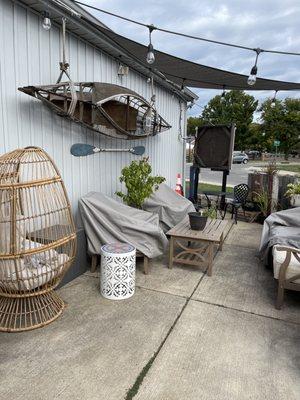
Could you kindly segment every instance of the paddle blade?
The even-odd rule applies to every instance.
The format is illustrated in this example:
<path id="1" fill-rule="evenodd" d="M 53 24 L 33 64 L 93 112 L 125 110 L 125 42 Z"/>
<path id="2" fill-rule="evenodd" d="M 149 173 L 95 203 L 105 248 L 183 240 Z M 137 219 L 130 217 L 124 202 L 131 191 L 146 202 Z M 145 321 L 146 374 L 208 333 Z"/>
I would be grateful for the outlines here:
<path id="1" fill-rule="evenodd" d="M 145 151 L 145 147 L 143 146 L 138 146 L 134 147 L 131 149 L 130 150 L 131 153 L 135 155 L 143 155 Z"/>
<path id="2" fill-rule="evenodd" d="M 87 144 L 79 143 L 75 143 L 77 144 L 72 145 L 70 151 L 72 155 L 77 157 L 90 155 L 95 153 L 94 152 L 95 147 L 91 145 Z"/>

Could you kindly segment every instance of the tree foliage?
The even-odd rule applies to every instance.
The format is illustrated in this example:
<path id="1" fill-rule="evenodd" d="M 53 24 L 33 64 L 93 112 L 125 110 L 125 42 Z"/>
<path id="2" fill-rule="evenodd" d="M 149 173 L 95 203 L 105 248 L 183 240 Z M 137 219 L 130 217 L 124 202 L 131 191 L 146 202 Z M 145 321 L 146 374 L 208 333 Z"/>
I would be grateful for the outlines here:
<path id="1" fill-rule="evenodd" d="M 204 125 L 205 125 L 205 123 L 201 117 L 189 117 L 187 121 L 187 135 L 190 136 L 195 136 L 197 127 L 199 127 L 199 128 Z"/>
<path id="2" fill-rule="evenodd" d="M 278 150 L 284 152 L 286 157 L 292 149 L 300 149 L 300 99 L 287 98 L 284 100 L 276 100 L 274 108 L 271 106 L 272 102 L 270 98 L 264 101 L 257 111 L 261 113 L 260 123 L 253 122 L 253 115 L 257 108 L 258 103 L 253 96 L 248 95 L 241 91 L 228 91 L 224 97 L 218 95 L 210 100 L 199 117 L 190 117 L 188 120 L 188 135 L 195 135 L 196 127 L 213 124 L 226 124 L 235 123 L 237 127 L 235 143 L 235 148 L 239 150 L 252 149 L 262 151 L 274 151 L 274 140 L 280 140 L 280 146 Z"/>
<path id="3" fill-rule="evenodd" d="M 257 150 L 261 152 L 267 151 L 271 151 L 272 149 L 273 144 L 273 140 L 272 136 L 271 136 L 265 132 L 261 124 L 257 123 L 252 123 L 249 127 L 249 135 L 246 141 L 246 145 L 247 149 L 256 150 Z"/>
<path id="4" fill-rule="evenodd" d="M 261 129 L 265 132 L 265 136 L 272 142 L 279 139 L 280 143 L 279 150 L 283 152 L 287 158 L 290 151 L 299 144 L 300 126 L 300 99 L 287 98 L 284 100 L 276 100 L 274 108 L 271 105 L 271 100 L 269 99 L 262 104 L 259 110 L 261 113 Z"/>
<path id="5" fill-rule="evenodd" d="M 249 137 L 250 125 L 253 121 L 253 115 L 258 105 L 258 101 L 253 96 L 249 95 L 242 91 L 227 91 L 224 96 L 218 95 L 211 99 L 202 112 L 201 119 L 207 124 L 228 124 L 235 123 L 236 127 L 235 148 L 239 150 L 244 150 L 246 146 L 248 137 Z"/>
<path id="6" fill-rule="evenodd" d="M 138 161 L 132 161 L 130 165 L 123 168 L 121 172 L 122 174 L 120 178 L 119 177 L 120 182 L 124 182 L 127 190 L 127 194 L 120 192 L 116 192 L 117 195 L 122 198 L 125 203 L 131 206 L 138 208 L 142 208 L 144 202 L 154 191 L 158 189 L 159 185 L 160 184 L 165 181 L 165 178 L 160 176 L 151 176 L 152 170 L 151 166 L 148 161 L 148 158 L 143 158 Z"/>

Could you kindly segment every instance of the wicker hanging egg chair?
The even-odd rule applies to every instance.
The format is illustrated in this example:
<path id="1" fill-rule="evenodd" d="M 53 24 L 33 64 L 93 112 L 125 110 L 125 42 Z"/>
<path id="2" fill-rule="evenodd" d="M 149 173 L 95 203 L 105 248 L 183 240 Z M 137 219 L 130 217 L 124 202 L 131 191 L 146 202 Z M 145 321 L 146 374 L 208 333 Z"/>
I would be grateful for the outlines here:
<path id="1" fill-rule="evenodd" d="M 64 184 L 56 166 L 46 153 L 42 149 L 35 147 L 15 150 L 0 157 L 0 331 L 12 332 L 29 330 L 41 327 L 55 320 L 62 312 L 64 308 L 64 303 L 54 291 L 75 258 L 76 246 L 76 233 L 69 202 Z"/>

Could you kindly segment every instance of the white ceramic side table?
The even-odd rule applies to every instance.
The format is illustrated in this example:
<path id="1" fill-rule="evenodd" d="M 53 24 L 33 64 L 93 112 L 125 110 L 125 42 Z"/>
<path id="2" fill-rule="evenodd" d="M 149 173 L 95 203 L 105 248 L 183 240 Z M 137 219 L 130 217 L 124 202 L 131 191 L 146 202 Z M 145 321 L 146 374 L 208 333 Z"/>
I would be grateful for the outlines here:
<path id="1" fill-rule="evenodd" d="M 112 244 L 107 244 L 101 247 L 101 262 L 100 285 L 100 289 L 102 296 L 108 299 L 117 300 L 127 299 L 133 295 L 135 291 L 135 281 L 136 259 L 136 248 L 130 244 L 124 243 L 110 243 Z"/>

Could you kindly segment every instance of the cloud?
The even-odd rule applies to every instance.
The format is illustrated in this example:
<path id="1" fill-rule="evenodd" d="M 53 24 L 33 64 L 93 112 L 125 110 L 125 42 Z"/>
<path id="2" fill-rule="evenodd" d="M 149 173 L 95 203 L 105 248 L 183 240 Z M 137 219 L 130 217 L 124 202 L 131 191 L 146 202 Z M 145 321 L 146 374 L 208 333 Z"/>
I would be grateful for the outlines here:
<path id="1" fill-rule="evenodd" d="M 300 0 L 274 0 L 270 1 L 254 0 L 245 1 L 235 0 L 221 0 L 217 1 L 205 0 L 190 2 L 183 0 L 150 0 L 146 1 L 134 0 L 127 2 L 119 0 L 82 0 L 92 5 L 148 24 L 153 24 L 163 28 L 209 38 L 248 46 L 269 49 L 300 52 Z M 255 54 L 247 51 L 211 44 L 154 31 L 153 36 L 154 47 L 165 52 L 199 63 L 239 73 L 248 74 L 254 62 Z M 264 53 L 259 56 L 258 71 L 259 77 L 289 81 L 300 82 L 299 76 L 300 56 L 283 56 Z M 87 10 L 116 32 L 146 45 L 148 41 L 148 34 L 147 29 L 89 9 Z M 213 90 L 193 90 L 199 95 L 199 104 L 204 105 L 214 96 L 221 92 Z M 272 97 L 274 93 L 262 92 L 250 92 L 262 102 L 266 97 Z M 300 92 L 278 92 L 278 98 L 291 97 L 298 97 Z M 194 107 L 190 112 L 197 115 L 202 110 L 198 107 Z"/>

